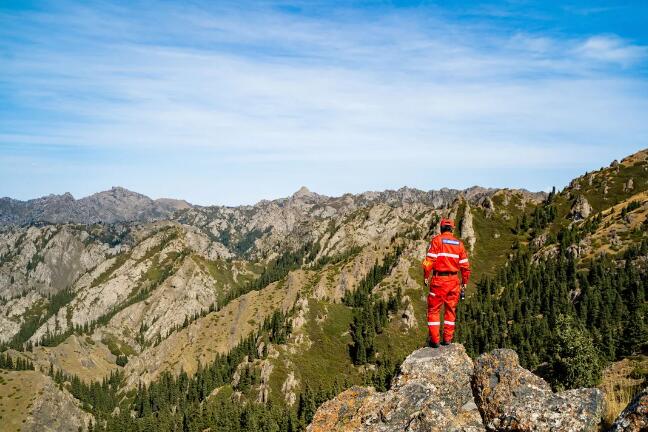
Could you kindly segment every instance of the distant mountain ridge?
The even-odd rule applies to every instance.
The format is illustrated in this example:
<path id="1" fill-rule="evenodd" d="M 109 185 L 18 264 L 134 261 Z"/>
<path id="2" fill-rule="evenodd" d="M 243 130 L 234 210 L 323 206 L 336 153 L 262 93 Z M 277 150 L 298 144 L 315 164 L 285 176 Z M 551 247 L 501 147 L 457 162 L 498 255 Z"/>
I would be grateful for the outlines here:
<path id="1" fill-rule="evenodd" d="M 187 201 L 163 198 L 154 200 L 146 196 L 121 187 L 114 187 L 107 191 L 100 192 L 77 200 L 69 193 L 58 195 L 50 195 L 26 201 L 22 201 L 9 198 L 0 198 L 0 225 L 24 225 L 41 222 L 50 223 L 76 223 L 89 224 L 101 222 L 110 223 L 133 221 L 146 222 L 169 218 L 175 211 L 192 207 Z"/>
<path id="2" fill-rule="evenodd" d="M 416 188 L 403 187 L 397 190 L 369 191 L 357 194 L 347 193 L 339 197 L 332 197 L 311 192 L 308 188 L 302 187 L 290 197 L 271 200 L 262 200 L 253 205 L 229 206 L 212 205 L 208 206 L 195 206 L 184 200 L 164 198 L 154 199 L 122 187 L 116 187 L 76 200 L 69 191 L 61 195 L 53 194 L 25 201 L 13 199 L 8 197 L 0 198 L 0 226 L 14 225 L 21 226 L 37 223 L 78 223 L 83 224 L 131 222 L 150 222 L 158 220 L 175 219 L 178 211 L 191 209 L 216 210 L 235 209 L 241 211 L 266 208 L 270 206 L 282 207 L 293 204 L 301 204 L 336 208 L 345 207 L 358 208 L 374 202 L 382 202 L 388 205 L 400 205 L 408 203 L 420 203 L 439 208 L 446 207 L 461 194 L 467 199 L 476 201 L 494 193 L 497 189 L 475 186 L 463 190 L 443 188 L 439 190 L 424 191 Z M 530 192 L 519 188 L 521 193 L 531 200 L 541 200 L 547 195 L 543 192 Z"/>

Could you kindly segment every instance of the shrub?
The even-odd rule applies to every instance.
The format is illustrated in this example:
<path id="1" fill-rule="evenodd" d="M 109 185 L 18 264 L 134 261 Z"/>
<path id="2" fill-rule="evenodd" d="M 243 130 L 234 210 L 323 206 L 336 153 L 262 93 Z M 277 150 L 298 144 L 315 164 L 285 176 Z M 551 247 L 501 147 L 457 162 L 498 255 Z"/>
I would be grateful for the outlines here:
<path id="1" fill-rule="evenodd" d="M 594 346 L 593 341 L 588 331 L 573 317 L 561 315 L 557 318 L 555 339 L 552 348 L 552 358 L 551 362 L 552 374 L 550 379 L 556 389 L 567 389 L 596 386 L 600 382 L 602 374 L 602 362 Z"/>

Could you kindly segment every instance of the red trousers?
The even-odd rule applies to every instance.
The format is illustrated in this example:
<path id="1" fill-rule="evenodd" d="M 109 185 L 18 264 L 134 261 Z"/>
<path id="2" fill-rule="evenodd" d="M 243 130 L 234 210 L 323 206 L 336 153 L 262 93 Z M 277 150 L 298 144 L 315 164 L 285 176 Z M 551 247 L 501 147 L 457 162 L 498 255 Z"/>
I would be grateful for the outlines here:
<path id="1" fill-rule="evenodd" d="M 443 328 L 443 334 L 445 342 L 451 342 L 453 338 L 455 328 L 456 310 L 460 294 L 460 284 L 456 275 L 448 276 L 433 276 L 430 281 L 430 291 L 427 301 L 428 307 L 427 316 L 429 335 L 432 342 L 436 343 L 440 343 L 440 325 L 441 327 L 440 315 L 441 307 L 445 304 Z"/>

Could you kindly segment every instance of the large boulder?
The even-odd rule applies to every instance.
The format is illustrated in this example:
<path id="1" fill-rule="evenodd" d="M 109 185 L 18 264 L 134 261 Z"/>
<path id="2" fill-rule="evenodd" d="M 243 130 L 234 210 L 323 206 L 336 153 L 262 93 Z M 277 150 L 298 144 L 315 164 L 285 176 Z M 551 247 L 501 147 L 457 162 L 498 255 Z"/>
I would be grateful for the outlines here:
<path id="1" fill-rule="evenodd" d="M 577 221 L 585 219 L 592 213 L 592 207 L 588 201 L 583 195 L 579 195 L 573 205 L 570 212 L 570 216 L 573 221 Z"/>
<path id="2" fill-rule="evenodd" d="M 371 388 L 355 387 L 347 390 L 334 399 L 325 403 L 318 409 L 308 430 L 312 432 L 349 431 L 433 431 L 475 432 L 484 430 L 480 416 L 474 401 L 470 386 L 473 364 L 461 345 L 455 344 L 437 349 L 424 348 L 416 351 L 406 358 L 401 367 L 401 373 L 394 381 L 389 391 L 380 393 Z"/>
<path id="3" fill-rule="evenodd" d="M 610 432 L 633 432 L 648 431 L 648 386 L 634 398 L 617 419 L 610 430 Z"/>
<path id="4" fill-rule="evenodd" d="M 520 366 L 517 354 L 513 350 L 499 349 L 489 354 L 485 354 L 476 359 L 472 382 L 473 392 L 487 430 L 494 431 L 561 431 L 565 432 L 588 431 L 597 431 L 600 425 L 604 404 L 602 393 L 596 389 L 579 389 L 553 393 L 547 382 Z"/>
<path id="5" fill-rule="evenodd" d="M 385 393 L 376 392 L 373 388 L 353 387 L 320 406 L 307 430 L 311 432 L 353 431 L 374 432 L 418 431 L 435 432 L 519 431 L 576 432 L 598 431 L 604 406 L 602 394 L 598 389 L 580 389 L 554 393 L 547 382 L 520 366 L 517 354 L 511 350 L 501 349 L 481 356 L 473 364 L 461 345 L 455 344 L 438 349 L 423 348 L 412 353 L 402 364 L 400 374 L 393 380 L 391 389 Z M 618 431 L 640 431 L 644 424 L 638 421 L 645 412 L 645 397 L 636 406 L 623 424 L 638 425 L 635 429 L 618 429 Z"/>

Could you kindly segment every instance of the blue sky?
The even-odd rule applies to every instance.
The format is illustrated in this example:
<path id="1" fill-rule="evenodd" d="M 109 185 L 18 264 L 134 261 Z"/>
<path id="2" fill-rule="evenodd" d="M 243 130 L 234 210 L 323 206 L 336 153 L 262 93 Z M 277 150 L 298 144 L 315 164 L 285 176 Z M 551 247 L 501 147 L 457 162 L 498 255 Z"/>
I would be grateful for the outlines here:
<path id="1" fill-rule="evenodd" d="M 153 197 L 181 197 L 197 204 L 238 204 L 289 195 L 302 185 L 327 195 L 410 186 L 425 189 L 479 185 L 495 187 L 523 187 L 534 190 L 565 186 L 572 178 L 648 146 L 648 1 L 508 1 L 504 2 L 424 1 L 290 2 L 286 1 L 96 2 L 21 2 L 6 0 L 0 3 L 0 195 L 23 199 L 69 191 L 78 198 L 117 184 Z"/>

